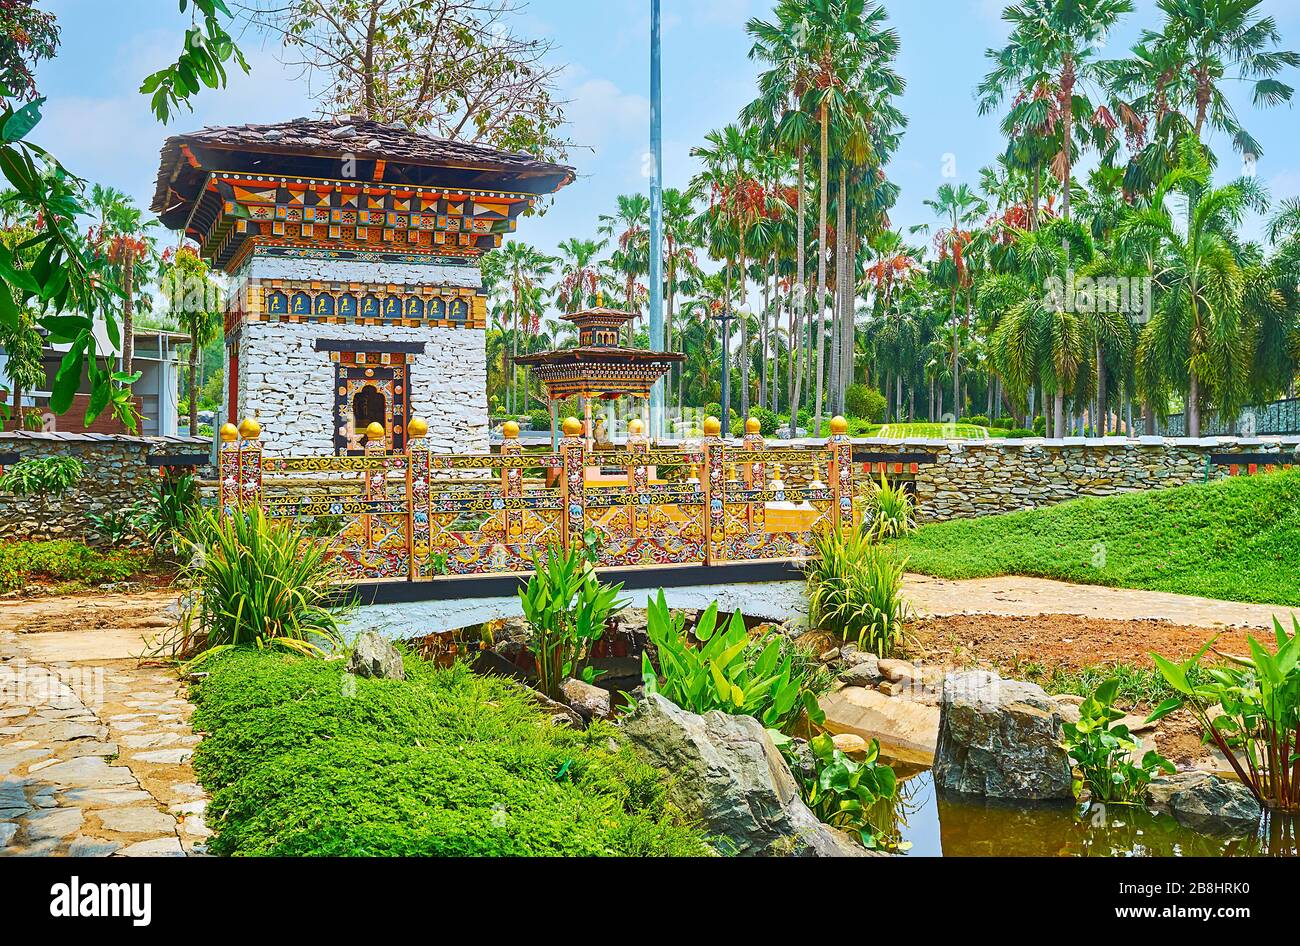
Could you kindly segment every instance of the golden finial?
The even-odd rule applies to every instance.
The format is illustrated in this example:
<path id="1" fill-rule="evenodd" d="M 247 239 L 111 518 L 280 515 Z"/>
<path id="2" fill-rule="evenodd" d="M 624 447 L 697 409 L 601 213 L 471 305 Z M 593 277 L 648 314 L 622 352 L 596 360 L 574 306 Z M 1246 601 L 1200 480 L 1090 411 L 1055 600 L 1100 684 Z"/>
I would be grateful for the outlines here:
<path id="1" fill-rule="evenodd" d="M 598 290 L 596 294 L 596 308 L 603 308 L 603 291 Z"/>
<path id="2" fill-rule="evenodd" d="M 239 437 L 239 429 L 232 423 L 227 422 L 220 427 L 220 439 L 224 442 L 228 443 L 236 441 Z"/>
<path id="3" fill-rule="evenodd" d="M 412 439 L 417 439 L 426 436 L 428 432 L 428 424 L 424 419 L 417 417 L 411 419 L 407 426 L 408 437 Z"/>
<path id="4" fill-rule="evenodd" d="M 747 434 L 756 435 L 761 432 L 761 423 L 757 418 L 751 417 L 745 421 L 745 430 Z"/>
<path id="5" fill-rule="evenodd" d="M 717 417 L 711 416 L 707 416 L 704 422 L 703 428 L 705 436 L 712 437 L 720 436 L 721 431 L 721 422 Z"/>
<path id="6" fill-rule="evenodd" d="M 262 430 L 260 423 L 251 417 L 246 417 L 240 424 L 238 428 L 239 435 L 245 439 L 250 440 L 255 440 L 259 438 Z"/>
<path id="7" fill-rule="evenodd" d="M 839 436 L 845 435 L 848 430 L 848 422 L 843 416 L 837 415 L 830 420 L 830 428 L 832 435 Z"/>
<path id="8" fill-rule="evenodd" d="M 635 418 L 629 421 L 628 428 L 629 434 L 638 436 L 642 434 L 644 430 L 644 424 L 639 418 Z"/>
<path id="9" fill-rule="evenodd" d="M 375 441 L 385 439 L 385 428 L 380 422 L 373 422 L 367 426 L 365 433 L 367 437 L 370 441 Z"/>
<path id="10" fill-rule="evenodd" d="M 514 420 L 505 422 L 502 429 L 504 438 L 512 440 L 518 438 L 520 430 L 519 424 Z"/>
<path id="11" fill-rule="evenodd" d="M 583 427 L 582 422 L 575 417 L 570 416 L 563 421 L 562 430 L 566 437 L 579 437 L 582 433 Z"/>

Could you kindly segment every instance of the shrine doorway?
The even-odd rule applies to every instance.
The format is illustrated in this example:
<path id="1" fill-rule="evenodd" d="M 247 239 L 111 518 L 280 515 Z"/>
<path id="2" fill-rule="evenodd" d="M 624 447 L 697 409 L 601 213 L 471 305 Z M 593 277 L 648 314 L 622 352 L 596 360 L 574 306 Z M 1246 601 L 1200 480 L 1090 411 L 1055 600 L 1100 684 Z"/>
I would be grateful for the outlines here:
<path id="1" fill-rule="evenodd" d="M 360 432 L 361 441 L 364 445 L 369 440 L 365 432 L 371 423 L 378 423 L 387 431 L 389 427 L 388 404 L 387 399 L 374 384 L 365 384 L 353 397 L 352 405 L 353 411 L 353 430 Z"/>

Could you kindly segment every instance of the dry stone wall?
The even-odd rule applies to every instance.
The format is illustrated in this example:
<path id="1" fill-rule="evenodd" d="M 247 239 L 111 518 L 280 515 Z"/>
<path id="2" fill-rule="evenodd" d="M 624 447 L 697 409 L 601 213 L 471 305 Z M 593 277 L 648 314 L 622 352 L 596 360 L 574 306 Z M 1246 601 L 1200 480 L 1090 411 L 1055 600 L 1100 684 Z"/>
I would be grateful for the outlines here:
<path id="1" fill-rule="evenodd" d="M 973 517 L 1035 508 L 1077 498 L 1178 486 L 1205 480 L 1211 454 L 1275 454 L 1280 462 L 1300 463 L 1296 453 L 1300 438 L 1248 439 L 1209 438 L 1168 440 L 1154 437 L 1131 440 L 1120 438 L 1049 440 L 929 441 L 855 441 L 857 452 L 926 454 L 933 462 L 919 464 L 915 482 L 919 518 L 924 522 Z M 1208 471 L 1210 479 L 1228 475 L 1228 466 L 1211 466 Z"/>
<path id="2" fill-rule="evenodd" d="M 12 462 L 30 457 L 58 455 L 80 458 L 86 473 L 69 495 L 45 502 L 38 497 L 19 497 L 0 491 L 0 540 L 65 538 L 81 539 L 89 529 L 88 515 L 123 510 L 139 500 L 146 499 L 160 480 L 159 468 L 148 463 L 149 456 L 183 457 L 210 453 L 212 443 L 198 438 L 146 438 L 126 435 L 10 432 L 0 434 L 0 457 Z M 210 467 L 199 472 L 210 474 Z"/>

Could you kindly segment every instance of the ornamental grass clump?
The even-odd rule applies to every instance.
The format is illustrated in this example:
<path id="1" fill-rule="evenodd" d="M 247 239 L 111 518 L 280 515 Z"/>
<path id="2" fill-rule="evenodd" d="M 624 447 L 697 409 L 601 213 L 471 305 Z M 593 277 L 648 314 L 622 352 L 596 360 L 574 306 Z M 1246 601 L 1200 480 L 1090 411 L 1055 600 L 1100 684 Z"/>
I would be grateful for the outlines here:
<path id="1" fill-rule="evenodd" d="M 196 631 L 203 651 L 196 660 L 236 647 L 278 648 L 306 655 L 325 656 L 340 644 L 338 623 L 330 602 L 338 568 L 328 559 L 328 550 L 294 525 L 268 518 L 259 508 L 224 515 L 209 513 L 196 518 L 190 534 L 195 556 L 180 576 L 192 584 L 191 606 L 181 617 L 188 638 Z"/>
<path id="2" fill-rule="evenodd" d="M 1248 637 L 1250 657 L 1214 652 L 1229 664 L 1202 669 L 1199 661 L 1214 648 L 1213 638 L 1188 660 L 1178 664 L 1154 654 L 1150 655 L 1176 695 L 1160 705 L 1150 717 L 1152 722 L 1186 706 L 1200 724 L 1206 741 L 1213 744 L 1227 759 L 1239 779 L 1249 787 L 1260 803 L 1271 809 L 1300 812 L 1300 618 L 1293 618 L 1293 630 L 1289 634 L 1275 618 L 1276 653 L 1270 653 L 1254 636 Z"/>
<path id="3" fill-rule="evenodd" d="M 868 511 L 872 517 L 870 522 L 863 524 L 867 534 L 877 541 L 905 537 L 917 531 L 914 499 L 902 485 L 891 485 L 882 472 L 880 482 L 871 484 Z"/>
<path id="4" fill-rule="evenodd" d="M 909 611 L 902 594 L 903 567 L 888 550 L 874 542 L 870 536 L 858 530 L 840 530 L 817 538 L 816 557 L 807 565 L 806 578 L 811 622 L 815 625 L 880 656 L 890 656 L 901 639 Z"/>

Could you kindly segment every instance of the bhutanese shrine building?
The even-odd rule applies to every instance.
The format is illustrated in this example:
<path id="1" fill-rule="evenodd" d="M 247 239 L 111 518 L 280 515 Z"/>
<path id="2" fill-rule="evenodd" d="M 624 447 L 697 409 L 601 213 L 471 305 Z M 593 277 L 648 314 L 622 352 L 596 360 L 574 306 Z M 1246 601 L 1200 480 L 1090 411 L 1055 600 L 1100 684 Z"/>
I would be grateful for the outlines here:
<path id="1" fill-rule="evenodd" d="M 407 420 L 418 415 L 429 422 L 429 448 L 439 452 L 487 452 L 488 444 L 485 337 L 486 301 L 479 270 L 479 258 L 516 230 L 517 219 L 538 200 L 573 181 L 574 169 L 517 154 L 421 135 L 403 128 L 358 119 L 296 120 L 277 124 L 211 128 L 167 139 L 152 208 L 168 228 L 184 230 L 211 265 L 232 277 L 225 315 L 226 376 L 223 421 L 255 416 L 271 434 L 267 446 L 283 453 L 362 453 L 370 423 L 383 423 L 390 449 L 403 450 Z"/>

